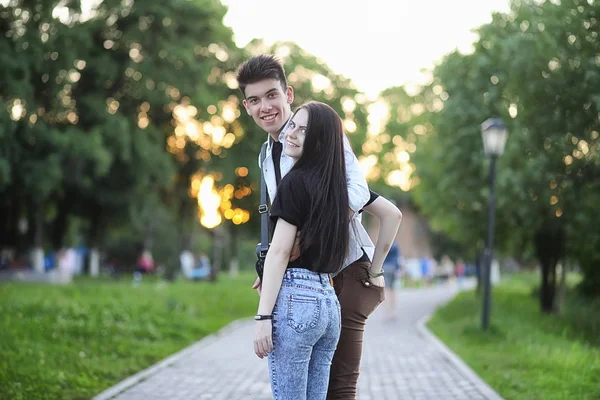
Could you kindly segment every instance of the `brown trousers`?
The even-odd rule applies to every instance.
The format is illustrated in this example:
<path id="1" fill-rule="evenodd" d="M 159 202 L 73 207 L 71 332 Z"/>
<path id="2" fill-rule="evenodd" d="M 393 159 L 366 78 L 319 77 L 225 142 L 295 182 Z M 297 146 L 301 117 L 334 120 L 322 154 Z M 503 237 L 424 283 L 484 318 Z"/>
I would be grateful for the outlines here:
<path id="1" fill-rule="evenodd" d="M 333 278 L 334 288 L 341 307 L 341 319 L 342 325 L 340 338 L 334 356 L 331 367 L 327 398 L 328 400 L 339 399 L 355 399 L 362 351 L 364 329 L 366 321 L 369 316 L 385 298 L 383 287 L 377 287 L 370 284 L 367 270 L 370 266 L 370 262 L 354 262 Z"/>

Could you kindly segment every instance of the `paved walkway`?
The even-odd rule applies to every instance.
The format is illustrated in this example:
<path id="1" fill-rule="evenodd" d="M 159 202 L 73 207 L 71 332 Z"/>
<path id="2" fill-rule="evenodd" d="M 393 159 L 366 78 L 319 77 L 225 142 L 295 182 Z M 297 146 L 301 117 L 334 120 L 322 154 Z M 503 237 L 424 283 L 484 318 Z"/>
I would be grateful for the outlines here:
<path id="1" fill-rule="evenodd" d="M 398 295 L 399 319 L 393 322 L 384 321 L 381 307 L 369 320 L 366 330 L 358 392 L 358 400 L 396 400 L 403 399 L 426 400 L 454 399 L 477 400 L 501 400 L 499 396 L 424 327 L 424 322 L 434 309 L 454 296 L 457 290 L 449 285 L 425 289 L 402 289 Z M 214 335 L 199 342 L 98 395 L 94 400 L 150 400 L 157 399 L 180 400 L 187 399 L 236 400 L 240 399 L 263 400 L 271 399 L 266 360 L 260 360 L 253 353 L 252 341 L 254 321 L 237 321 Z"/>

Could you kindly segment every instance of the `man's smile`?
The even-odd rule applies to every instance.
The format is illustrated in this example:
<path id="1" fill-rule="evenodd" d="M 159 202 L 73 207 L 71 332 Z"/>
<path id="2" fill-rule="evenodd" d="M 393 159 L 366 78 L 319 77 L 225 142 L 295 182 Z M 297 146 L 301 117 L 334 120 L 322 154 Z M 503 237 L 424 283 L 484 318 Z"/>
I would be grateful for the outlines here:
<path id="1" fill-rule="evenodd" d="M 274 120 L 277 116 L 278 115 L 276 112 L 275 114 L 270 114 L 265 116 L 259 117 L 264 121 L 269 122 Z"/>

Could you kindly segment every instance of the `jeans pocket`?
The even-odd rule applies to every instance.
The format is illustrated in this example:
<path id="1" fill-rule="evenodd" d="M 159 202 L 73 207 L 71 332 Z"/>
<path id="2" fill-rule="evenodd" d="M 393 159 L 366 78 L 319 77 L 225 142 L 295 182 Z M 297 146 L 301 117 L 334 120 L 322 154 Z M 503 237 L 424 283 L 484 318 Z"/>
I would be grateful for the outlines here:
<path id="1" fill-rule="evenodd" d="M 316 327 L 318 322 L 321 310 L 321 301 L 315 296 L 300 294 L 290 294 L 288 297 L 288 323 L 296 332 L 301 333 Z"/>

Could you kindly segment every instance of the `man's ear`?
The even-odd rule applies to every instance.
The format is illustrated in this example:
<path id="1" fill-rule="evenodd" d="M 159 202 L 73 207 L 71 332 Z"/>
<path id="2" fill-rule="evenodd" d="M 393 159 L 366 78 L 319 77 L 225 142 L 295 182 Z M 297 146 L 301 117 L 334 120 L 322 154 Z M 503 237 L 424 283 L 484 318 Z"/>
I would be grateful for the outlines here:
<path id="1" fill-rule="evenodd" d="M 288 86 L 286 92 L 286 100 L 288 104 L 292 104 L 294 100 L 294 91 L 292 87 L 290 86 Z"/>
<path id="2" fill-rule="evenodd" d="M 246 99 L 244 99 L 243 102 L 242 102 L 248 114 L 250 115 L 250 111 L 248 107 L 248 105 Z"/>

